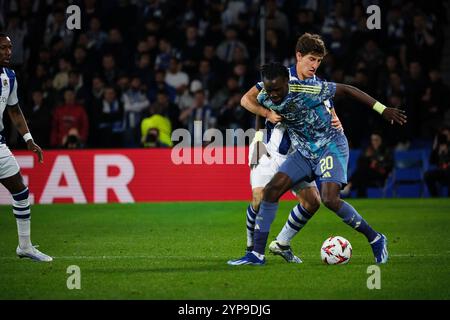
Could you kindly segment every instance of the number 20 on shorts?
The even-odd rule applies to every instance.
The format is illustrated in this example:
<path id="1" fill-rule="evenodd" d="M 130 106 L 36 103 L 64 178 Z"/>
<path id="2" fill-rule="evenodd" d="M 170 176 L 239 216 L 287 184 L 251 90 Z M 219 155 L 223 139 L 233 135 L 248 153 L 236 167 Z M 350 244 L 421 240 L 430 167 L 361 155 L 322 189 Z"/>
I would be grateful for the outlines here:
<path id="1" fill-rule="evenodd" d="M 327 156 L 326 158 L 322 158 L 320 161 L 320 167 L 321 173 L 323 173 L 327 170 L 331 170 L 333 167 L 333 157 L 331 156 Z"/>

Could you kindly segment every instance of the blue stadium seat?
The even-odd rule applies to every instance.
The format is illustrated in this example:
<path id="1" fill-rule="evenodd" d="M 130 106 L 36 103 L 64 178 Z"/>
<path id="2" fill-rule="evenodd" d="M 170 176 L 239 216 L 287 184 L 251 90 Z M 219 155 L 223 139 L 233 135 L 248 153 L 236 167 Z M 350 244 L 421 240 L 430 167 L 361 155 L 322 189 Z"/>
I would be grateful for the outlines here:
<path id="1" fill-rule="evenodd" d="M 424 192 L 423 175 L 428 162 L 424 150 L 410 150 L 408 151 L 396 151 L 394 155 L 394 166 L 392 174 L 392 192 L 394 197 L 422 197 Z"/>
<path id="2" fill-rule="evenodd" d="M 357 163 L 361 153 L 361 149 L 351 149 L 349 155 L 349 159 L 347 173 L 348 178 L 350 178 L 355 169 L 356 169 Z"/>

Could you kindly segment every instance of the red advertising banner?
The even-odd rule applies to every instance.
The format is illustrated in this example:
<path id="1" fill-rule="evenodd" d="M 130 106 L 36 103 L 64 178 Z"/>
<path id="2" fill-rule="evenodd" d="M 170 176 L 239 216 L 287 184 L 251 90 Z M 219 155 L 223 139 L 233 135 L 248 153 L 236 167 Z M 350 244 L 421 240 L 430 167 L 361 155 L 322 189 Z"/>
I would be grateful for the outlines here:
<path id="1" fill-rule="evenodd" d="M 176 149 L 121 149 L 99 150 L 53 150 L 44 152 L 44 163 L 40 164 L 34 154 L 24 151 L 15 151 L 14 154 L 21 168 L 22 173 L 31 193 L 31 201 L 35 203 L 97 203 L 118 202 L 122 203 L 168 201 L 204 201 L 251 200 L 251 189 L 249 179 L 249 168 L 247 164 L 247 148 L 223 148 L 212 150 L 197 148 L 187 148 L 180 155 Z M 11 195 L 2 187 L 0 191 L 0 204 L 11 204 Z M 285 198 L 293 198 L 289 193 Z"/>

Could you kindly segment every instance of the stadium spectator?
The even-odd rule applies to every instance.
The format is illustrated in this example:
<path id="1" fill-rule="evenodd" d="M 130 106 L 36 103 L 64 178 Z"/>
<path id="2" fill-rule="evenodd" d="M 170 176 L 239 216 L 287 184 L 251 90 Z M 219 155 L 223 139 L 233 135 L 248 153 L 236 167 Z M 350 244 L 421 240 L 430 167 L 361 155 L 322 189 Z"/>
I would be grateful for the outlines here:
<path id="1" fill-rule="evenodd" d="M 89 25 L 89 29 L 86 34 L 88 42 L 88 47 L 93 49 L 97 51 L 100 51 L 106 42 L 108 38 L 108 34 L 101 29 L 101 22 L 99 18 L 95 16 L 91 18 Z"/>
<path id="2" fill-rule="evenodd" d="M 129 59 L 130 55 L 127 44 L 124 41 L 122 34 L 118 28 L 113 28 L 109 30 L 108 37 L 106 41 L 103 45 L 101 49 L 105 54 L 111 54 L 114 58 L 114 60 L 118 68 L 122 70 L 127 70 L 131 67 L 130 65 L 133 60 Z"/>
<path id="3" fill-rule="evenodd" d="M 290 28 L 289 21 L 286 14 L 278 7 L 276 0 L 267 0 L 266 3 L 267 13 L 266 18 L 267 28 L 276 30 L 279 34 L 283 35 L 283 40 L 289 39 L 290 33 Z"/>
<path id="4" fill-rule="evenodd" d="M 157 93 L 160 91 L 165 91 L 169 98 L 170 102 L 175 102 L 175 101 L 177 97 L 177 93 L 174 87 L 171 86 L 165 82 L 166 71 L 160 69 L 155 71 L 154 77 L 154 81 L 151 83 L 150 88 L 148 91 L 148 97 L 151 103 L 155 102 L 156 100 Z"/>
<path id="5" fill-rule="evenodd" d="M 102 58 L 102 76 L 105 81 L 107 85 L 114 85 L 114 84 L 119 73 L 119 69 L 117 67 L 115 59 L 113 55 L 108 53 L 109 54 L 105 54 Z"/>
<path id="6" fill-rule="evenodd" d="M 178 56 L 178 52 L 172 47 L 172 43 L 167 39 L 162 37 L 159 41 L 158 48 L 159 48 L 159 52 L 156 57 L 155 62 L 155 69 L 167 70 L 169 67 L 171 58 L 173 57 L 177 57 Z"/>
<path id="7" fill-rule="evenodd" d="M 216 55 L 223 61 L 227 63 L 232 62 L 233 56 L 234 50 L 235 52 L 235 47 L 239 47 L 243 50 L 245 57 L 248 57 L 248 50 L 245 44 L 238 39 L 237 30 L 235 26 L 228 26 L 225 32 L 225 40 L 221 42 L 217 48 Z"/>
<path id="8" fill-rule="evenodd" d="M 334 4 L 334 9 L 326 16 L 322 26 L 322 30 L 321 30 L 324 38 L 327 39 L 328 36 L 331 35 L 334 26 L 337 26 L 343 30 L 347 30 L 347 23 L 348 19 L 345 17 L 344 10 L 343 2 L 341 1 L 336 1 Z"/>
<path id="9" fill-rule="evenodd" d="M 68 149 L 79 149 L 84 147 L 79 134 L 78 130 L 75 128 L 71 128 L 66 136 L 64 137 L 63 142 L 63 148 Z"/>
<path id="10" fill-rule="evenodd" d="M 409 61 L 415 60 L 420 62 L 424 66 L 430 67 L 439 63 L 441 59 L 440 52 L 441 54 L 441 40 L 435 25 L 423 12 L 417 11 L 413 17 L 413 28 L 412 32 L 409 32 L 406 38 L 406 43 L 403 49 L 403 56 L 404 66 Z"/>
<path id="11" fill-rule="evenodd" d="M 172 128 L 170 121 L 168 118 L 160 114 L 154 114 L 149 117 L 142 120 L 141 127 L 142 139 L 141 137 L 142 146 L 146 148 L 165 148 L 170 147 L 173 145 L 171 140 Z"/>
<path id="12" fill-rule="evenodd" d="M 357 168 L 350 178 L 348 183 L 342 191 L 342 195 L 349 195 L 352 189 L 356 189 L 357 197 L 367 197 L 367 188 L 372 186 L 377 187 L 383 187 L 386 180 L 393 167 L 393 156 L 391 151 L 383 144 L 383 140 L 380 133 L 372 133 L 371 138 L 370 145 L 366 148 L 361 156 L 358 160 Z"/>
<path id="13" fill-rule="evenodd" d="M 139 147 L 139 126 L 141 122 L 143 110 L 149 108 L 150 103 L 145 94 L 139 77 L 136 76 L 132 78 L 130 87 L 127 91 L 123 93 L 122 97 L 124 109 L 124 138 L 123 142 L 125 147 Z"/>
<path id="14" fill-rule="evenodd" d="M 85 86 L 83 76 L 78 70 L 72 69 L 73 70 L 69 71 L 68 86 L 74 90 L 76 97 L 76 101 L 82 105 L 86 105 L 87 102 L 89 98 L 89 93 L 87 87 Z"/>
<path id="15" fill-rule="evenodd" d="M 201 83 L 202 87 L 205 91 L 207 96 L 211 96 L 214 91 L 216 91 L 218 84 L 218 80 L 216 74 L 213 73 L 211 69 L 210 62 L 209 60 L 204 59 L 199 62 L 198 67 L 197 73 L 192 77 L 197 80 Z"/>
<path id="16" fill-rule="evenodd" d="M 425 92 L 421 99 L 422 100 L 420 116 L 421 122 L 420 120 L 421 128 L 420 135 L 425 138 L 431 138 L 433 133 L 437 131 L 442 123 L 445 111 L 448 107 L 450 103 L 450 100 L 448 96 L 448 88 L 442 81 L 440 72 L 436 69 L 431 69 L 428 74 L 429 80 L 426 84 Z"/>
<path id="17" fill-rule="evenodd" d="M 183 60 L 183 69 L 187 72 L 189 76 L 193 76 L 197 69 L 199 61 L 202 55 L 203 45 L 198 34 L 198 29 L 196 25 L 192 24 L 187 27 L 185 31 L 185 35 L 180 44 L 179 47 L 181 51 L 181 55 Z"/>
<path id="18" fill-rule="evenodd" d="M 50 145 L 50 137 L 48 129 L 51 125 L 51 111 L 49 107 L 44 98 L 42 90 L 37 89 L 32 92 L 32 103 L 30 104 L 31 108 L 25 109 L 27 116 L 27 123 L 35 138 L 40 144 L 44 148 L 48 148 Z"/>
<path id="19" fill-rule="evenodd" d="M 51 147 L 62 147 L 68 134 L 70 129 L 74 128 L 78 130 L 82 143 L 87 142 L 89 126 L 88 118 L 84 107 L 76 103 L 74 90 L 69 88 L 64 91 L 64 104 L 56 108 L 53 113 L 52 123 L 51 142 Z"/>
<path id="20" fill-rule="evenodd" d="M 244 13 L 247 11 L 246 3 L 242 1 L 241 1 L 232 0 L 227 2 L 226 6 L 223 11 L 221 16 L 222 26 L 224 30 L 230 25 L 236 25 L 238 22 L 239 14 Z"/>
<path id="21" fill-rule="evenodd" d="M 12 52 L 11 61 L 11 65 L 13 69 L 17 69 L 21 70 L 22 66 L 25 62 L 28 57 L 29 53 L 29 48 L 27 47 L 28 41 L 27 42 L 28 31 L 25 24 L 21 24 L 18 15 L 12 15 L 8 17 L 8 24 L 6 30 L 6 34 L 8 34 L 11 40 L 14 45 L 14 49 Z"/>
<path id="22" fill-rule="evenodd" d="M 228 77 L 226 81 L 226 85 L 219 89 L 213 96 L 211 100 L 211 107 L 216 111 L 220 109 L 225 103 L 230 96 L 236 93 L 241 91 L 239 87 L 238 81 L 236 76 L 232 75 Z"/>
<path id="23" fill-rule="evenodd" d="M 190 108 L 191 108 L 194 102 L 194 93 L 199 90 L 203 88 L 201 83 L 199 80 L 195 79 L 190 83 L 189 90 L 187 87 L 183 92 L 178 98 L 176 102 L 181 113 L 182 112 Z M 187 121 L 188 120 L 184 121 L 179 120 L 182 127 L 187 128 L 188 126 Z"/>
<path id="24" fill-rule="evenodd" d="M 218 116 L 218 128 L 225 133 L 226 128 L 235 129 L 243 128 L 249 126 L 249 122 L 250 114 L 244 108 L 240 107 L 240 101 L 243 95 L 241 92 L 235 92 L 229 96 L 229 97 L 222 107 L 220 108 Z"/>
<path id="25" fill-rule="evenodd" d="M 190 107 L 185 109 L 181 111 L 179 119 L 181 123 L 185 125 L 188 129 L 192 137 L 194 136 L 194 128 L 195 122 L 201 121 L 197 124 L 200 125 L 202 129 L 202 134 L 210 128 L 216 128 L 217 119 L 215 114 L 208 102 L 206 98 L 205 94 L 203 90 L 197 90 L 194 94 L 194 98 L 193 103 Z"/>
<path id="26" fill-rule="evenodd" d="M 182 71 L 182 66 L 180 63 L 179 59 L 175 57 L 170 57 L 169 67 L 165 76 L 165 82 L 170 86 L 174 87 L 176 90 L 178 95 L 182 94 L 189 84 L 189 77 L 186 73 Z"/>
<path id="27" fill-rule="evenodd" d="M 134 72 L 140 79 L 140 80 L 144 86 L 145 85 L 147 88 L 151 86 L 152 78 L 154 71 L 153 73 L 153 68 L 150 55 L 151 54 L 145 53 L 139 56 L 138 60 L 137 65 Z"/>
<path id="28" fill-rule="evenodd" d="M 177 104 L 170 101 L 166 91 L 162 90 L 157 93 L 156 97 L 156 101 L 150 107 L 150 115 L 157 113 L 166 117 L 170 120 L 172 129 L 176 129 L 182 127 L 182 126 L 179 120 L 180 114 L 180 110 Z"/>
<path id="29" fill-rule="evenodd" d="M 44 41 L 45 45 L 50 46 L 55 40 L 59 39 L 63 42 L 63 46 L 68 48 L 72 45 L 74 37 L 74 32 L 70 30 L 66 27 L 65 11 L 64 7 L 59 6 L 54 9 L 53 13 L 48 16 L 46 25 L 47 27 L 45 32 Z"/>
<path id="30" fill-rule="evenodd" d="M 116 89 L 111 86 L 106 86 L 103 95 L 102 100 L 97 102 L 93 107 L 94 123 L 96 124 L 97 134 L 94 140 L 95 147 L 110 148 L 120 147 L 123 146 L 123 129 L 124 107 L 117 95 Z"/>
<path id="31" fill-rule="evenodd" d="M 431 169 L 425 173 L 424 178 L 430 194 L 433 197 L 439 197 L 439 186 L 447 187 L 448 196 L 450 197 L 450 154 L 449 150 L 450 144 L 450 128 L 447 127 L 440 130 L 436 136 L 433 145 L 433 149 L 430 155 L 430 163 L 436 166 L 435 168 Z"/>
<path id="32" fill-rule="evenodd" d="M 63 89 L 67 87 L 69 83 L 69 72 L 71 69 L 71 65 L 67 58 L 63 57 L 61 57 L 58 62 L 58 71 L 54 77 L 53 80 L 53 88 L 58 91 Z"/>

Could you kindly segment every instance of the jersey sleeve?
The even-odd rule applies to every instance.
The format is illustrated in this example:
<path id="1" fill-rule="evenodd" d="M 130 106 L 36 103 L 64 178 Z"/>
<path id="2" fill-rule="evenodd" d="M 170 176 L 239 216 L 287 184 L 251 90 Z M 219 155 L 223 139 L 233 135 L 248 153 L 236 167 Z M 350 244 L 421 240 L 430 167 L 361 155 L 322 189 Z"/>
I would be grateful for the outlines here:
<path id="1" fill-rule="evenodd" d="M 13 88 L 9 95 L 7 102 L 7 105 L 10 106 L 16 105 L 18 103 L 17 90 L 18 82 L 17 84 L 17 79 L 15 79 Z"/>
<path id="2" fill-rule="evenodd" d="M 259 90 L 257 91 L 261 91 L 264 87 L 264 86 L 263 82 L 259 82 L 254 86 Z"/>

